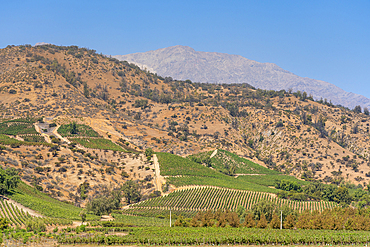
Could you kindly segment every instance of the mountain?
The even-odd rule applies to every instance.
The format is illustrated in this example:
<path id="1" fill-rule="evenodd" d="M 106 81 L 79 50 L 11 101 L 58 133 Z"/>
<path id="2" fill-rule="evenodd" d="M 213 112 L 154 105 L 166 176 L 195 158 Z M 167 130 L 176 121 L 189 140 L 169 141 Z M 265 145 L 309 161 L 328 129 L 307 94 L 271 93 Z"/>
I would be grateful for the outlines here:
<path id="1" fill-rule="evenodd" d="M 207 83 L 247 83 L 257 88 L 271 90 L 282 90 L 305 91 L 308 95 L 312 94 L 316 100 L 322 98 L 337 104 L 352 108 L 358 105 L 370 108 L 370 99 L 358 94 L 347 92 L 332 84 L 324 81 L 300 77 L 272 63 L 260 63 L 243 57 L 239 55 L 231 55 L 223 53 L 196 51 L 190 47 L 178 45 L 171 47 L 140 53 L 112 56 L 122 61 L 126 60 L 150 71 L 166 77 L 173 77 L 174 79 L 183 80 L 189 79 L 193 81 Z"/>

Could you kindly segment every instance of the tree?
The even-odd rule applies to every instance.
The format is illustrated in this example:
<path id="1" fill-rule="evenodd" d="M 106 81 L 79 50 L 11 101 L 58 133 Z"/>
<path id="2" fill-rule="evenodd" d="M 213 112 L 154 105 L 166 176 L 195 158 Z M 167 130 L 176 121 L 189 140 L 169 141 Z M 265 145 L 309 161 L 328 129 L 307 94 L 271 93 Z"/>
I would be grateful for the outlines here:
<path id="1" fill-rule="evenodd" d="M 80 215 L 82 223 L 83 224 L 86 220 L 86 211 L 84 210 L 82 210 L 79 215 Z"/>
<path id="2" fill-rule="evenodd" d="M 78 132 L 77 126 L 76 122 L 72 122 L 71 127 L 71 134 L 77 134 Z"/>
<path id="3" fill-rule="evenodd" d="M 228 213 L 227 214 L 227 219 L 228 221 L 230 226 L 233 227 L 239 227 L 240 223 L 240 220 L 237 213 L 235 212 L 230 212 Z"/>
<path id="4" fill-rule="evenodd" d="M 141 197 L 140 189 L 138 184 L 131 180 L 125 183 L 122 188 L 125 199 L 126 197 L 126 201 L 129 205 L 130 204 L 133 202 L 135 203 L 140 201 Z"/>
<path id="5" fill-rule="evenodd" d="M 268 223 L 264 214 L 263 213 L 260 217 L 260 219 L 257 224 L 257 228 L 266 228 L 268 224 Z"/>
<path id="6" fill-rule="evenodd" d="M 359 105 L 355 106 L 355 107 L 353 111 L 356 113 L 361 113 L 362 111 L 361 107 L 362 106 Z"/>
<path id="7" fill-rule="evenodd" d="M 272 219 L 270 223 L 270 227 L 273 229 L 279 229 L 280 227 L 280 220 L 278 216 L 274 213 L 272 217 Z"/>
<path id="8" fill-rule="evenodd" d="M 251 213 L 247 213 L 249 214 L 246 214 L 244 219 L 243 226 L 248 228 L 252 228 L 256 226 L 255 219 L 254 221 L 253 217 Z"/>
<path id="9" fill-rule="evenodd" d="M 286 219 L 283 224 L 284 229 L 292 229 L 294 228 L 295 220 L 294 216 L 291 214 L 289 214 L 286 218 Z"/>
<path id="10" fill-rule="evenodd" d="M 95 198 L 90 199 L 86 206 L 87 210 L 92 212 L 96 215 L 98 215 L 109 214 L 112 210 L 119 209 L 122 197 L 122 193 L 121 189 L 114 189 L 112 190 L 106 189 L 95 197 Z"/>
<path id="11" fill-rule="evenodd" d="M 334 201 L 341 204 L 349 205 L 351 203 L 352 199 L 349 193 L 349 192 L 348 188 L 344 187 L 339 187 L 334 191 L 333 195 L 334 197 Z"/>
<path id="12" fill-rule="evenodd" d="M 252 211 L 256 220 L 260 220 L 260 219 L 262 215 L 268 220 L 266 221 L 271 221 L 272 217 L 273 214 L 276 208 L 275 204 L 272 202 L 266 200 L 262 200 L 252 206 Z"/>
<path id="13" fill-rule="evenodd" d="M 154 152 L 151 148 L 147 148 L 145 151 L 145 155 L 149 161 L 151 159 L 154 153 Z"/>
<path id="14" fill-rule="evenodd" d="M 10 168 L 6 169 L 5 170 L 0 168 L 0 193 L 3 194 L 7 193 L 10 189 L 16 188 L 18 184 L 20 181 L 20 179 L 18 175 L 18 171 L 14 168 Z"/>
<path id="15" fill-rule="evenodd" d="M 365 115 L 369 115 L 370 113 L 368 108 L 366 106 L 363 111 Z"/>

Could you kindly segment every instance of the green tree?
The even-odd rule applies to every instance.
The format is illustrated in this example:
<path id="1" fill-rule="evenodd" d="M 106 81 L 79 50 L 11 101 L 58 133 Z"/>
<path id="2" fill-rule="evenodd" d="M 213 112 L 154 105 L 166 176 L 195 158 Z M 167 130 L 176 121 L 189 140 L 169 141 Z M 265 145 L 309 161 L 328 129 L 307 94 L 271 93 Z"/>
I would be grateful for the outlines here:
<path id="1" fill-rule="evenodd" d="M 128 204 L 139 202 L 141 198 L 141 194 L 140 189 L 138 184 L 131 180 L 125 183 L 122 188 L 125 199 Z"/>
<path id="2" fill-rule="evenodd" d="M 8 193 L 9 190 L 17 187 L 19 182 L 20 182 L 20 179 L 18 175 L 18 171 L 14 168 L 10 168 L 6 169 L 5 170 L 0 168 L 0 193 L 3 194 Z"/>
<path id="3" fill-rule="evenodd" d="M 274 213 L 276 209 L 276 205 L 273 202 L 265 200 L 262 200 L 252 206 L 252 211 L 256 220 L 260 220 L 260 219 L 262 215 L 268 220 L 266 221 L 271 221 L 273 214 Z"/>
<path id="4" fill-rule="evenodd" d="M 244 219 L 243 226 L 248 228 L 252 228 L 256 226 L 256 223 L 251 213 L 249 213 L 245 215 Z"/>
<path id="5" fill-rule="evenodd" d="M 122 197 L 123 197 L 121 189 L 116 189 L 110 190 L 106 189 L 95 197 L 90 199 L 86 206 L 87 211 L 92 211 L 95 215 L 99 215 L 108 214 L 113 210 L 119 209 Z"/>
<path id="6" fill-rule="evenodd" d="M 260 217 L 260 219 L 257 224 L 257 228 L 266 228 L 268 224 L 267 220 L 264 214 L 263 213 Z"/>
<path id="7" fill-rule="evenodd" d="M 279 229 L 280 227 L 280 220 L 278 216 L 274 213 L 272 217 L 272 219 L 270 223 L 270 227 L 273 229 Z"/>
<path id="8" fill-rule="evenodd" d="M 284 229 L 293 229 L 294 227 L 295 222 L 295 218 L 293 214 L 289 214 L 286 218 L 283 224 Z"/>
<path id="9" fill-rule="evenodd" d="M 344 187 L 338 187 L 335 191 L 333 195 L 334 197 L 334 201 L 340 204 L 350 205 L 349 204 L 351 203 L 352 199 L 349 193 L 349 192 L 348 188 Z"/>
<path id="10" fill-rule="evenodd" d="M 71 127 L 71 134 L 75 134 L 74 135 L 78 133 L 78 130 L 76 122 L 72 122 Z"/>

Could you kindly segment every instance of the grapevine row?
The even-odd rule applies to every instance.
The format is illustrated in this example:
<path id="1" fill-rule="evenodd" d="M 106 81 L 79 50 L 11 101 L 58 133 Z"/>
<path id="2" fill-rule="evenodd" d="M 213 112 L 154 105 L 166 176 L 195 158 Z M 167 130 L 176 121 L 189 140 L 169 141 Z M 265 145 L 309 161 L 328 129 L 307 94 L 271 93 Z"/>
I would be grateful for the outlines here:
<path id="1" fill-rule="evenodd" d="M 246 191 L 222 188 L 205 186 L 197 186 L 199 187 L 181 189 L 164 196 L 147 200 L 137 204 L 132 205 L 130 209 L 138 208 L 147 209 L 156 208 L 193 211 L 218 210 L 218 209 L 235 211 L 239 205 L 247 209 L 251 209 L 254 204 L 262 200 L 267 200 L 273 202 L 277 205 L 281 206 L 286 205 L 300 212 L 307 210 L 314 211 L 322 211 L 329 208 L 333 208 L 337 205 L 333 202 L 328 202 L 324 201 L 316 202 L 311 201 L 303 202 L 293 201 L 285 199 L 281 199 L 272 194 L 261 192 Z"/>

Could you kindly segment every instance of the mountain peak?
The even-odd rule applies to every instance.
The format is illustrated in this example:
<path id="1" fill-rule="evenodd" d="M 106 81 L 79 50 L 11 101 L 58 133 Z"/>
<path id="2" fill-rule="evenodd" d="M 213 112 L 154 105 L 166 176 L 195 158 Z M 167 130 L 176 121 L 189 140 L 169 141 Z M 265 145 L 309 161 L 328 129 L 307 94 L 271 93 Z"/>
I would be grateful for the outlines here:
<path id="1" fill-rule="evenodd" d="M 193 81 L 207 83 L 247 83 L 257 88 L 269 90 L 283 90 L 304 91 L 308 94 L 312 94 L 317 99 L 321 98 L 331 100 L 334 104 L 338 104 L 352 108 L 358 105 L 365 107 L 370 107 L 370 99 L 357 94 L 347 92 L 332 84 L 324 81 L 300 77 L 272 63 L 261 63 L 246 58 L 239 55 L 232 55 L 223 53 L 194 51 L 190 46 L 177 45 L 147 52 L 114 56 L 115 58 L 138 64 L 142 67 L 150 68 L 161 76 L 169 76 L 175 79 L 182 80 L 189 79 Z"/>

